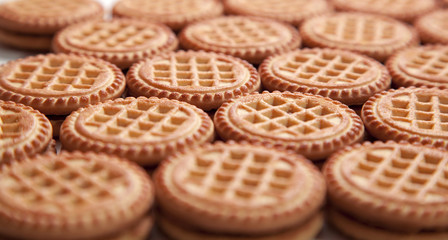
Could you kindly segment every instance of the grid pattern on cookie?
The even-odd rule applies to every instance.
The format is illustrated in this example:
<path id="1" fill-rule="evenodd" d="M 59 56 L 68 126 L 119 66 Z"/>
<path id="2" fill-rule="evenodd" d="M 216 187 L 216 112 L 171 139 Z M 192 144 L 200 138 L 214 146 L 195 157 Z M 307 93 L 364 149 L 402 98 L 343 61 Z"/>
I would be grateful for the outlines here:
<path id="1" fill-rule="evenodd" d="M 172 104 L 159 104 L 155 102 L 139 101 L 132 101 L 118 104 L 111 103 L 103 105 L 100 110 L 96 112 L 86 120 L 85 127 L 91 132 L 103 136 L 127 139 L 160 139 L 172 135 L 189 128 L 187 119 L 195 117 L 183 107 Z"/>
<path id="2" fill-rule="evenodd" d="M 293 100 L 280 96 L 273 96 L 270 98 L 261 99 L 256 101 L 239 104 L 237 112 L 240 118 L 244 119 L 250 125 L 263 132 L 273 136 L 298 137 L 313 134 L 322 134 L 323 131 L 331 131 L 330 129 L 337 126 L 342 122 L 342 118 L 341 114 L 329 108 L 311 97 L 307 96 L 302 98 Z"/>
<path id="3" fill-rule="evenodd" d="M 62 211 L 75 211 L 81 207 L 94 205 L 109 200 L 120 199 L 125 194 L 123 190 L 129 187 L 129 182 L 121 172 L 110 168 L 103 162 L 95 162 L 82 159 L 74 159 L 70 160 L 62 159 L 54 159 L 56 160 L 43 162 L 39 164 L 28 164 L 23 168 L 19 170 L 15 170 L 11 169 L 3 173 L 2 182 L 2 189 L 18 203 L 33 209 L 39 209 L 44 212 L 60 213 Z"/>
<path id="4" fill-rule="evenodd" d="M 160 37 L 161 33 L 157 28 L 157 25 L 149 24 L 136 24 L 136 22 L 130 21 L 112 21 L 110 22 L 96 22 L 84 25 L 81 29 L 74 31 L 67 36 L 71 42 L 79 46 L 84 46 L 95 47 L 95 49 L 104 49 L 114 51 L 121 49 L 138 48 L 146 46 L 156 38 Z"/>
<path id="5" fill-rule="evenodd" d="M 324 23 L 320 29 L 315 31 L 319 31 L 327 36 L 331 36 L 332 40 L 352 43 L 356 44 L 363 43 L 378 44 L 376 43 L 388 42 L 398 38 L 400 33 L 397 28 L 400 27 L 394 22 L 390 22 L 386 20 L 369 16 L 355 15 L 345 15 L 337 16 L 324 18 Z"/>
<path id="6" fill-rule="evenodd" d="M 201 38 L 209 41 L 213 43 L 232 45 L 236 46 L 241 45 L 245 45 L 264 44 L 279 41 L 281 36 L 278 30 L 277 31 L 278 25 L 274 25 L 270 22 L 261 21 L 252 19 L 233 17 L 235 18 L 228 18 L 216 19 L 207 23 L 206 22 L 207 28 L 203 28 L 198 35 Z"/>
<path id="7" fill-rule="evenodd" d="M 154 79 L 156 82 L 173 87 L 216 87 L 233 85 L 240 80 L 236 78 L 237 74 L 236 68 L 233 62 L 221 60 L 217 57 L 199 56 L 190 56 L 174 55 L 170 57 L 169 61 L 162 60 L 160 61 L 156 61 L 152 64 L 151 79 Z"/>
<path id="8" fill-rule="evenodd" d="M 261 151 L 248 150 L 243 148 L 228 148 L 224 149 L 213 149 L 205 151 L 195 157 L 195 162 L 189 166 L 189 174 L 186 178 L 187 184 L 193 184 L 200 187 L 200 193 L 213 196 L 217 198 L 234 200 L 240 202 L 256 202 L 260 200 L 264 203 L 274 203 L 281 200 L 281 198 L 293 188 L 294 172 L 295 166 L 285 161 L 281 160 L 281 156 Z"/>
<path id="9" fill-rule="evenodd" d="M 429 131 L 433 133 L 441 133 L 446 134 L 448 131 L 448 96 L 434 96 L 434 94 L 426 93 L 411 92 L 409 93 L 399 94 L 392 97 L 389 108 L 390 113 L 390 117 L 393 121 L 395 123 L 401 126 L 422 131 Z"/>
<path id="10" fill-rule="evenodd" d="M 365 0 L 361 1 L 353 0 L 336 0 L 335 3 L 341 2 L 341 5 L 342 4 L 354 7 L 362 7 L 366 10 L 373 9 L 378 9 L 389 12 L 402 12 L 403 10 L 410 9 L 416 9 L 414 8 L 422 7 L 422 3 L 424 4 L 425 1 L 417 0 Z"/>
<path id="11" fill-rule="evenodd" d="M 249 8 L 250 10 L 255 9 L 261 12 L 269 12 L 269 13 L 273 12 L 281 14 L 282 13 L 287 13 L 291 12 L 302 13 L 308 11 L 316 11 L 316 7 L 321 7 L 319 5 L 326 6 L 324 1 L 318 0 L 309 1 L 307 0 L 294 0 L 290 1 L 278 0 L 244 0 L 240 1 L 236 0 L 235 5 L 237 4 L 243 7 Z"/>
<path id="12" fill-rule="evenodd" d="M 18 88 L 31 89 L 38 91 L 45 90 L 49 91 L 64 92 L 84 90 L 89 90 L 100 80 L 99 75 L 106 71 L 81 59 L 77 60 L 73 59 L 53 58 L 49 58 L 37 59 L 19 62 L 13 72 L 7 77 L 7 81 L 14 86 Z"/>
<path id="13" fill-rule="evenodd" d="M 443 77 L 448 78 L 448 48 L 445 49 L 422 50 L 417 54 L 411 58 L 406 58 L 406 67 L 414 70 L 414 72 L 417 71 L 423 74 L 434 76 Z"/>
<path id="14" fill-rule="evenodd" d="M 24 133 L 23 132 L 23 127 L 19 120 L 20 120 L 21 116 L 19 115 L 23 114 L 18 111 L 15 111 L 11 109 L 6 109 L 0 106 L 0 146 L 2 142 L 3 143 L 10 142 L 17 138 L 21 137 Z"/>
<path id="15" fill-rule="evenodd" d="M 435 153 L 430 150 L 423 151 L 406 147 L 395 146 L 397 147 L 384 149 L 376 148 L 369 149 L 364 153 L 358 153 L 356 158 L 350 158 L 351 161 L 356 159 L 357 165 L 350 172 L 361 178 L 366 182 L 365 186 L 372 190 L 376 190 L 385 195 L 404 196 L 412 195 L 414 199 L 425 199 L 427 195 L 434 194 L 439 194 L 444 195 L 448 194 L 448 172 L 447 163 L 448 159 L 445 154 Z"/>
<path id="16" fill-rule="evenodd" d="M 148 11 L 148 13 L 157 14 L 164 14 L 168 15 L 181 14 L 185 14 L 189 11 L 198 11 L 203 7 L 209 5 L 211 1 L 203 0 L 185 0 L 181 1 L 177 0 L 150 0 L 152 1 L 144 0 L 128 0 L 123 3 L 131 8 L 140 10 Z"/>
<path id="17" fill-rule="evenodd" d="M 23 0 L 21 1 L 13 2 L 11 6 L 13 6 L 15 10 L 26 15 L 53 16 L 63 16 L 67 14 L 72 14 L 80 8 L 85 7 L 88 2 L 86 1 L 54 0 L 52 1 L 44 0 Z"/>
<path id="18" fill-rule="evenodd" d="M 327 85 L 332 84 L 350 84 L 358 81 L 368 73 L 368 71 L 373 67 L 361 57 L 355 56 L 340 55 L 335 53 L 323 52 L 312 52 L 306 53 L 302 52 L 293 55 L 281 65 L 278 68 L 279 73 L 288 76 L 293 76 L 293 79 L 300 83 L 302 81 L 308 81 L 322 83 Z"/>

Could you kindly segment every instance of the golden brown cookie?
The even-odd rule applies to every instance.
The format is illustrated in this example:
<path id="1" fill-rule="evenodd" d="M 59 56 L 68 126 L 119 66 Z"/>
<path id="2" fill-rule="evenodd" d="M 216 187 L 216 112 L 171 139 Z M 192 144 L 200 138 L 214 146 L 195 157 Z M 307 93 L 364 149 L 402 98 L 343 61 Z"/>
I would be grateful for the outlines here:
<path id="1" fill-rule="evenodd" d="M 436 146 L 437 147 L 448 148 L 448 91 L 435 88 L 419 88 L 411 87 L 409 88 L 401 88 L 397 90 L 390 90 L 377 94 L 367 101 L 362 110 L 362 118 L 367 129 L 371 135 L 381 140 L 389 140 L 415 142 Z"/>
<path id="2" fill-rule="evenodd" d="M 0 43 L 15 48 L 24 50 L 39 51 L 51 51 L 51 44 L 53 36 L 51 35 L 39 35 L 25 34 L 8 31 L 0 28 Z"/>
<path id="3" fill-rule="evenodd" d="M 444 9 L 446 10 L 441 10 L 432 12 L 425 15 L 421 17 L 416 21 L 414 25 L 416 29 L 419 33 L 420 37 L 423 43 L 429 43 L 448 44 L 448 10 Z"/>
<path id="4" fill-rule="evenodd" d="M 80 109 L 68 116 L 61 127 L 60 138 L 63 148 L 71 151 L 75 150 L 104 152 L 126 158 L 142 165 L 155 165 L 172 153 L 179 150 L 195 147 L 204 143 L 212 141 L 214 132 L 213 122 L 205 112 L 190 104 L 174 100 L 141 97 L 137 98 L 130 97 L 125 99 L 118 99 Z"/>
<path id="5" fill-rule="evenodd" d="M 393 84 L 398 87 L 407 87 L 414 86 L 418 87 L 422 86 L 431 87 L 438 87 L 443 89 L 448 88 L 448 46 L 437 45 L 431 46 L 426 46 L 416 47 L 402 50 L 393 55 L 387 62 L 387 67 L 392 77 Z"/>
<path id="6" fill-rule="evenodd" d="M 9 62 L 0 69 L 0 100 L 10 100 L 30 106 L 45 114 L 54 115 L 66 115 L 81 107 L 119 97 L 125 89 L 125 79 L 123 74 L 120 69 L 108 62 L 96 58 L 62 54 L 49 54 L 28 57 Z"/>
<path id="7" fill-rule="evenodd" d="M 357 239 L 375 240 L 379 239 L 445 239 L 448 235 L 446 217 L 448 213 L 446 206 L 448 202 L 448 174 L 447 170 L 448 162 L 448 151 L 431 147 L 390 141 L 386 143 L 382 142 L 368 143 L 349 147 L 331 156 L 326 163 L 323 171 L 327 182 L 329 198 L 333 208 L 330 215 L 330 219 L 334 225 L 346 234 Z"/>
<path id="8" fill-rule="evenodd" d="M 347 51 L 328 49 L 309 49 L 297 50 L 282 54 L 270 57 L 263 62 L 259 68 L 260 75 L 263 86 L 270 91 L 278 90 L 281 91 L 300 92 L 316 94 L 334 99 L 348 105 L 362 105 L 370 97 L 376 93 L 388 89 L 390 85 L 391 79 L 386 68 L 378 62 L 368 57 Z"/>
<path id="9" fill-rule="evenodd" d="M 0 5 L 0 28 L 14 32 L 33 34 L 52 34 L 67 26 L 75 23 L 92 19 L 103 19 L 103 10 L 101 4 L 93 0 L 78 0 L 74 1 L 70 0 L 54 0 L 50 1 L 46 0 L 19 0 L 17 1 L 9 1 Z"/>
<path id="10" fill-rule="evenodd" d="M 271 55 L 281 53 L 295 49 L 299 47 L 301 42 L 298 32 L 291 25 L 264 18 L 239 16 L 228 16 L 224 17 L 220 17 L 191 24 L 182 30 L 179 36 L 179 40 L 182 47 L 186 49 L 211 51 L 213 52 L 222 53 L 244 59 L 253 64 L 259 64 L 266 58 Z"/>
<path id="11" fill-rule="evenodd" d="M 403 21 L 411 23 L 418 17 L 433 10 L 437 8 L 438 6 L 437 0 L 366 0 L 361 1 L 357 0 L 330 0 L 337 10 L 342 11 L 348 11 L 361 12 L 384 15 Z"/>
<path id="12" fill-rule="evenodd" d="M 0 164 L 10 162 L 16 159 L 24 159 L 46 151 L 52 138 L 52 128 L 48 119 L 41 113 L 29 107 L 12 102 L 0 101 Z"/>
<path id="13" fill-rule="evenodd" d="M 226 140 L 231 139 L 239 141 L 244 140 L 274 145 L 274 146 L 295 151 L 312 160 L 320 160 L 325 158 L 336 150 L 355 143 L 363 139 L 364 127 L 360 118 L 355 112 L 342 103 L 321 96 L 301 93 L 279 92 L 270 93 L 265 92 L 261 94 L 253 94 L 228 101 L 221 106 L 216 113 L 214 120 L 216 129 L 221 138 Z"/>
<path id="14" fill-rule="evenodd" d="M 130 67 L 133 63 L 158 54 L 175 50 L 178 44 L 175 34 L 165 25 L 157 23 L 152 23 L 139 20 L 123 19 L 111 19 L 113 20 L 95 21 L 89 21 L 69 26 L 55 35 L 52 46 L 54 51 L 60 53 L 73 53 L 101 58 L 114 64 L 123 69 Z"/>
<path id="15" fill-rule="evenodd" d="M 416 31 L 409 26 L 397 20 L 387 17 L 378 15 L 358 13 L 339 13 L 328 15 L 315 17 L 307 20 L 301 26 L 300 31 L 304 44 L 309 47 L 334 48 L 357 52 L 366 55 L 383 62 L 396 51 L 418 44 L 418 37 Z"/>
<path id="16" fill-rule="evenodd" d="M 260 90 L 260 81 L 257 70 L 251 65 L 243 60 L 229 56 L 215 53 L 188 51 L 189 52 L 180 51 L 175 53 L 170 53 L 145 60 L 133 65 L 127 73 L 127 83 L 129 92 L 132 96 L 163 97 L 184 101 L 194 105 L 206 111 L 219 108 L 223 102 L 233 98 L 256 91 Z"/>
<path id="17" fill-rule="evenodd" d="M 165 24 L 175 31 L 179 31 L 185 26 L 193 22 L 219 16 L 223 14 L 223 7 L 220 0 L 184 0 L 180 1 L 176 0 L 153 0 L 149 1 L 145 0 L 119 0 L 113 8 L 113 16 L 118 17 L 133 18 L 142 20 L 159 22 Z"/>
<path id="18" fill-rule="evenodd" d="M 176 237 L 180 236 L 178 231 L 184 231 L 191 236 L 186 239 L 194 239 L 188 232 L 198 232 L 195 236 L 214 235 L 211 239 L 253 239 L 280 239 L 270 237 L 274 234 L 282 234 L 289 231 L 300 236 L 294 229 L 312 223 L 300 233 L 314 237 L 320 229 L 322 219 L 318 217 L 316 225 L 314 218 L 319 216 L 319 211 L 325 198 L 325 186 L 324 181 L 318 169 L 302 156 L 289 152 L 285 152 L 262 146 L 244 143 L 240 144 L 234 142 L 224 143 L 219 142 L 213 145 L 209 144 L 189 151 L 179 152 L 163 162 L 154 175 L 157 197 L 162 216 L 176 220 L 172 223 L 161 220 L 161 226 L 167 234 Z"/>
<path id="19" fill-rule="evenodd" d="M 95 239 L 115 234 L 132 227 L 142 218 L 151 207 L 154 199 L 154 190 L 151 182 L 145 171 L 136 165 L 124 159 L 109 155 L 92 153 L 72 153 L 64 152 L 58 155 L 50 154 L 37 156 L 31 159 L 2 166 L 0 170 L 0 229 L 1 234 L 9 237 L 23 239 Z"/>
<path id="20" fill-rule="evenodd" d="M 230 14 L 262 17 L 271 18 L 276 20 L 286 22 L 298 26 L 307 18 L 326 13 L 332 12 L 332 8 L 326 0 L 315 0 L 311 1 L 307 0 L 255 0 L 223 0 L 226 13 Z"/>

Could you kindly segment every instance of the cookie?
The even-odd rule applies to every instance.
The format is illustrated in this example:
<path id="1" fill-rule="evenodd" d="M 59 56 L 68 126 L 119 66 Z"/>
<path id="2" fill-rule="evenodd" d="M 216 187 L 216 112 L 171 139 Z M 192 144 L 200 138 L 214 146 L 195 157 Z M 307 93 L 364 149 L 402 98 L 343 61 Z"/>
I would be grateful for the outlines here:
<path id="1" fill-rule="evenodd" d="M 46 117 L 49 119 L 52 126 L 53 132 L 53 136 L 54 138 L 58 138 L 60 133 L 60 129 L 63 122 L 66 118 L 66 116 L 64 115 L 47 115 Z"/>
<path id="2" fill-rule="evenodd" d="M 112 235 L 133 227 L 140 220 L 152 206 L 154 198 L 154 189 L 149 177 L 144 170 L 129 161 L 114 156 L 94 153 L 72 153 L 64 152 L 58 155 L 52 154 L 39 155 L 31 159 L 2 166 L 0 172 L 0 234 L 13 238 L 28 239 L 95 239 Z"/>
<path id="3" fill-rule="evenodd" d="M 423 43 L 442 44 L 448 44 L 448 10 L 444 9 L 446 10 L 441 10 L 432 12 L 425 15 L 421 17 L 416 21 L 414 25 L 419 34 L 420 38 Z"/>
<path id="4" fill-rule="evenodd" d="M 327 13 L 332 12 L 332 8 L 326 0 L 315 0 L 311 1 L 303 0 L 289 0 L 285 1 L 271 0 L 224 0 L 225 11 L 229 14 L 240 15 L 264 17 L 273 19 L 289 23 L 298 27 L 307 18 Z"/>
<path id="5" fill-rule="evenodd" d="M 263 62 L 259 68 L 262 83 L 263 87 L 271 91 L 277 90 L 281 91 L 300 92 L 316 94 L 336 100 L 348 105 L 361 105 L 376 93 L 388 89 L 390 85 L 391 79 L 386 68 L 378 62 L 365 56 L 347 51 L 315 48 L 316 49 L 309 49 L 297 50 L 282 54 L 270 57 Z"/>
<path id="6" fill-rule="evenodd" d="M 75 1 L 69 0 L 54 0 L 50 1 L 44 0 L 19 0 L 17 1 L 9 1 L 0 5 L 0 29 L 7 30 L 13 32 L 31 34 L 52 34 L 69 25 L 79 22 L 94 19 L 102 19 L 104 15 L 102 5 L 93 0 L 79 0 Z"/>
<path id="7" fill-rule="evenodd" d="M 244 60 L 225 55 L 213 53 L 188 51 L 189 52 L 179 51 L 179 52 L 166 54 L 148 59 L 133 65 L 127 73 L 127 83 L 130 94 L 134 96 L 163 97 L 184 101 L 194 105 L 206 111 L 219 108 L 223 102 L 228 100 L 260 89 L 260 80 L 256 69 Z"/>
<path id="8" fill-rule="evenodd" d="M 446 194 L 448 190 L 448 173 L 446 169 L 448 158 L 448 152 L 431 147 L 390 141 L 370 143 L 349 147 L 331 156 L 324 166 L 323 172 L 327 183 L 329 198 L 332 208 L 329 219 L 333 224 L 344 233 L 356 239 L 372 240 L 377 239 L 444 239 L 448 236 L 446 219 L 448 198 Z"/>
<path id="9" fill-rule="evenodd" d="M 325 198 L 325 183 L 318 169 L 303 157 L 296 154 L 256 145 L 219 142 L 213 145 L 209 144 L 190 151 L 180 152 L 172 156 L 161 164 L 154 176 L 157 197 L 162 217 L 161 226 L 166 234 L 176 239 L 308 239 L 312 239 L 319 232 L 322 222 L 319 212 Z M 179 235 L 183 231 L 187 235 Z M 277 238 L 282 236 L 287 238 Z"/>
<path id="10" fill-rule="evenodd" d="M 27 158 L 46 151 L 52 138 L 52 128 L 48 119 L 41 113 L 29 107 L 12 102 L 0 101 L 0 164 L 10 162 L 14 160 Z"/>
<path id="11" fill-rule="evenodd" d="M 444 89 L 448 88 L 448 46 L 437 45 L 431 46 L 426 46 L 411 48 L 399 51 L 388 60 L 386 65 L 392 77 L 393 84 L 398 87 L 407 87 L 414 86 L 419 87 L 423 86 L 430 87 L 438 87 Z"/>
<path id="12" fill-rule="evenodd" d="M 123 69 L 130 67 L 133 63 L 158 54 L 175 50 L 178 44 L 175 34 L 166 25 L 138 20 L 124 19 L 111 19 L 113 20 L 95 21 L 89 21 L 69 26 L 56 34 L 52 44 L 53 50 L 58 53 L 73 53 L 101 58 L 114 64 Z"/>
<path id="13" fill-rule="evenodd" d="M 406 22 L 411 23 L 418 17 L 424 14 L 435 10 L 438 6 L 437 0 L 371 0 L 367 1 L 347 0 L 331 0 L 331 2 L 337 10 L 342 11 L 350 11 L 377 14 L 388 16 Z"/>
<path id="14" fill-rule="evenodd" d="M 78 108 L 110 99 L 116 98 L 120 96 L 124 90 L 125 86 L 125 78 L 120 69 L 108 62 L 96 58 L 62 54 L 49 54 L 28 57 L 9 62 L 0 69 L 0 100 L 10 100 L 30 106 L 45 114 L 52 115 L 67 115 Z"/>
<path id="15" fill-rule="evenodd" d="M 270 93 L 265 92 L 261 94 L 253 94 L 228 101 L 221 106 L 216 113 L 214 120 L 216 129 L 221 138 L 225 140 L 233 139 L 238 141 L 245 140 L 256 143 L 271 144 L 277 147 L 292 150 L 312 160 L 322 160 L 335 151 L 349 145 L 356 143 L 362 139 L 364 131 L 364 127 L 360 118 L 355 112 L 342 103 L 321 96 L 301 93 L 279 92 Z"/>
<path id="16" fill-rule="evenodd" d="M 113 8 L 113 16 L 118 17 L 133 18 L 142 20 L 159 22 L 165 24 L 175 31 L 180 31 L 185 26 L 193 22 L 219 16 L 223 14 L 223 7 L 220 0 L 185 0 L 181 1 L 173 0 L 154 0 L 150 1 L 142 0 L 119 0 Z"/>
<path id="17" fill-rule="evenodd" d="M 298 32 L 291 25 L 264 18 L 239 16 L 228 16 L 224 17 L 220 17 L 191 24 L 183 29 L 179 36 L 180 45 L 185 49 L 210 51 L 234 56 L 246 60 L 251 63 L 258 64 L 270 55 L 286 52 L 298 48 L 301 42 Z"/>
<path id="18" fill-rule="evenodd" d="M 15 48 L 23 50 L 38 51 L 51 51 L 51 44 L 53 36 L 51 35 L 35 35 L 18 33 L 5 30 L 0 28 L 0 43 Z"/>
<path id="19" fill-rule="evenodd" d="M 407 25 L 397 20 L 387 17 L 378 15 L 358 13 L 339 13 L 335 14 L 320 16 L 306 20 L 301 26 L 300 31 L 304 44 L 309 47 L 330 48 L 335 48 L 357 52 L 371 57 L 379 61 L 383 62 L 391 55 L 397 51 L 411 46 L 418 45 L 418 35 L 414 29 Z"/>
<path id="20" fill-rule="evenodd" d="M 375 95 L 364 104 L 362 111 L 362 118 L 369 133 L 378 139 L 383 140 L 405 141 L 432 145 L 437 147 L 448 148 L 448 91 L 435 88 L 419 88 L 411 87 L 409 88 L 401 88 L 397 90 L 393 90 L 385 91 Z"/>
<path id="21" fill-rule="evenodd" d="M 214 132 L 213 122 L 205 112 L 190 104 L 174 100 L 141 97 L 137 98 L 130 97 L 125 99 L 118 99 L 80 109 L 68 116 L 62 125 L 60 135 L 60 139 L 63 149 L 69 150 L 96 151 L 116 155 L 136 162 L 142 165 L 155 165 L 172 153 L 184 149 L 193 148 L 204 143 L 212 141 Z"/>

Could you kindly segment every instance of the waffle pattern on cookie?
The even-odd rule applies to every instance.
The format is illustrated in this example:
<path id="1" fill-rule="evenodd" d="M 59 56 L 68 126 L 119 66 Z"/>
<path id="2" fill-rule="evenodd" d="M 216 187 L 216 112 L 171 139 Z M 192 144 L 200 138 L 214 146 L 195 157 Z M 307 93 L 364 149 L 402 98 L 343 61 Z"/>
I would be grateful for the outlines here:
<path id="1" fill-rule="evenodd" d="M 51 154 L 42 155 L 31 160 L 3 167 L 0 172 L 1 183 L 0 200 L 2 204 L 0 211 L 1 232 L 5 235 L 29 239 L 60 239 L 69 234 L 71 239 L 90 238 L 102 236 L 124 229 L 142 217 L 152 204 L 154 195 L 151 183 L 145 172 L 130 163 L 118 158 L 106 155 L 75 153 L 63 153 L 59 155 Z M 24 228 L 34 231 L 17 231 Z M 92 220 L 96 224 L 91 224 Z M 84 231 L 79 231 L 80 227 Z"/>
<path id="2" fill-rule="evenodd" d="M 153 98 L 133 98 L 119 99 L 79 110 L 68 117 L 61 127 L 60 138 L 64 149 L 88 151 L 92 150 L 113 153 L 144 164 L 154 164 L 161 160 L 173 151 L 194 146 L 212 140 L 213 136 L 213 125 L 206 113 L 189 104 L 172 100 Z"/>
<path id="3" fill-rule="evenodd" d="M 81 8 L 86 8 L 85 3 L 89 1 L 76 1 L 58 0 L 54 1 L 38 0 L 29 0 L 23 1 L 17 1 L 12 5 L 8 6 L 21 14 L 29 16 L 30 15 L 40 15 L 43 17 L 51 17 L 62 16 L 73 13 Z"/>
<path id="4" fill-rule="evenodd" d="M 281 215 L 285 217 L 284 221 L 300 222 L 307 218 L 306 216 L 285 216 L 286 212 L 293 212 L 307 204 L 312 210 L 302 214 L 309 215 L 314 213 L 321 204 L 323 185 L 315 169 L 301 157 L 291 159 L 292 155 L 259 146 L 258 147 L 245 144 L 227 144 L 219 143 L 212 146 L 206 146 L 189 153 L 180 153 L 170 158 L 161 168 L 160 172 L 156 176 L 158 186 L 166 196 L 161 196 L 162 199 L 171 197 L 175 200 L 168 206 L 166 201 L 161 207 L 167 211 L 184 207 L 187 209 L 177 212 L 181 216 L 183 212 L 191 212 L 191 222 L 201 225 L 202 220 L 192 214 L 201 211 L 206 211 L 205 219 L 213 214 L 223 226 L 214 227 L 224 229 L 229 232 L 256 231 L 253 219 L 266 218 L 266 222 L 275 215 Z M 269 229 L 257 229 L 261 231 L 272 231 L 280 226 L 270 221 Z M 235 222 L 244 221 L 248 223 L 245 230 Z M 235 221 L 225 225 L 231 218 Z M 260 219 L 260 225 L 266 224 Z M 236 210 L 241 216 L 235 215 Z"/>
<path id="5" fill-rule="evenodd" d="M 419 33 L 420 37 L 424 43 L 433 44 L 448 44 L 448 10 L 444 9 L 446 10 L 441 10 L 432 12 L 425 15 L 416 20 L 415 25 L 416 28 Z"/>

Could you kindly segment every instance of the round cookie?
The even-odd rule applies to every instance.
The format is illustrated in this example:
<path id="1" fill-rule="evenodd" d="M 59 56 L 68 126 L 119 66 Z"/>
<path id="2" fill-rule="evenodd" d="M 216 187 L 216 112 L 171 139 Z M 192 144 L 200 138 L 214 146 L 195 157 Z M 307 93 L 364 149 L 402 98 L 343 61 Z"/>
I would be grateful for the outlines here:
<path id="1" fill-rule="evenodd" d="M 361 141 L 364 133 L 364 127 L 360 118 L 355 112 L 342 103 L 321 96 L 301 93 L 279 92 L 270 93 L 265 92 L 261 94 L 253 94 L 228 101 L 221 106 L 216 113 L 214 120 L 216 129 L 221 138 L 225 140 L 242 140 L 270 144 L 280 148 L 292 150 L 312 160 L 322 160 L 335 151 L 349 145 Z"/>
<path id="2" fill-rule="evenodd" d="M 23 34 L 4 30 L 0 28 L 0 43 L 15 48 L 23 50 L 40 51 L 51 51 L 51 44 L 53 36 L 51 35 L 39 35 Z"/>
<path id="3" fill-rule="evenodd" d="M 399 51 L 388 60 L 386 65 L 392 77 L 393 84 L 398 87 L 407 87 L 414 86 L 419 87 L 423 86 L 430 87 L 437 87 L 443 89 L 448 88 L 448 46 L 437 45 L 431 46 L 428 45 L 419 47 L 411 48 Z"/>
<path id="4" fill-rule="evenodd" d="M 429 13 L 421 17 L 416 21 L 414 25 L 419 34 L 421 39 L 423 43 L 442 44 L 448 44 L 448 10 L 440 10 Z"/>
<path id="5" fill-rule="evenodd" d="M 48 119 L 41 113 L 29 107 L 12 102 L 0 101 L 0 164 L 10 162 L 14 160 L 27 158 L 46 151 L 52 138 L 52 128 Z"/>
<path id="6" fill-rule="evenodd" d="M 68 116 L 61 127 L 60 139 L 64 150 L 96 151 L 116 155 L 136 162 L 142 165 L 155 165 L 172 153 L 183 149 L 192 148 L 213 140 L 214 134 L 213 122 L 205 112 L 190 104 L 174 100 L 141 97 L 137 98 L 130 97 L 125 99 L 118 99 L 80 109 Z"/>
<path id="7" fill-rule="evenodd" d="M 148 22 L 140 20 L 120 18 L 122 19 L 116 19 L 100 21 L 89 21 L 72 25 L 57 33 L 53 40 L 52 46 L 54 51 L 58 53 L 73 53 L 81 55 L 93 56 L 103 59 L 112 63 L 123 69 L 129 68 L 134 63 L 149 57 L 166 52 L 172 51 L 176 49 L 178 44 L 175 34 L 166 26 L 162 24 Z"/>
<path id="8" fill-rule="evenodd" d="M 383 62 L 391 55 L 397 51 L 411 46 L 418 45 L 418 36 L 416 31 L 409 26 L 397 20 L 387 17 L 378 15 L 358 13 L 336 13 L 312 18 L 305 21 L 300 28 L 300 32 L 305 46 L 311 47 L 328 48 L 335 48 L 357 52 L 371 57 L 379 61 Z"/>
<path id="9" fill-rule="evenodd" d="M 386 68 L 378 62 L 368 57 L 347 51 L 328 49 L 319 49 L 307 49 L 297 50 L 282 54 L 273 56 L 267 59 L 260 65 L 259 70 L 263 86 L 270 91 L 278 90 L 281 91 L 300 92 L 316 94 L 336 100 L 348 105 L 362 105 L 370 97 L 376 93 L 388 89 L 390 85 L 391 79 Z"/>
<path id="10" fill-rule="evenodd" d="M 96 58 L 73 55 L 61 54 L 49 54 L 45 55 L 38 55 L 12 61 L 3 66 L 0 71 L 0 100 L 10 100 L 30 106 L 45 114 L 52 115 L 66 115 L 81 107 L 107 100 L 116 98 L 120 96 L 124 90 L 125 86 L 125 79 L 123 74 L 120 69 L 108 62 Z"/>
<path id="11" fill-rule="evenodd" d="M 184 101 L 194 105 L 206 111 L 219 108 L 223 102 L 233 98 L 256 91 L 260 90 L 260 80 L 256 69 L 248 63 L 240 59 L 225 55 L 213 53 L 188 51 L 189 52 L 179 51 L 180 52 L 166 54 L 148 59 L 133 65 L 127 73 L 127 85 L 131 96 L 162 97 Z"/>
<path id="12" fill-rule="evenodd" d="M 248 61 L 253 64 L 260 64 L 266 57 L 276 54 L 281 53 L 295 49 L 300 46 L 301 40 L 297 30 L 291 25 L 264 18 L 240 16 L 226 16 L 198 22 L 191 24 L 183 29 L 179 36 L 180 45 L 185 49 L 210 51 L 234 56 Z"/>
<path id="13" fill-rule="evenodd" d="M 230 142 L 205 145 L 190 151 L 176 153 L 162 163 L 154 175 L 157 197 L 162 216 L 175 219 L 182 227 L 173 228 L 174 223 L 168 225 L 162 220 L 161 227 L 167 227 L 164 232 L 175 235 L 183 228 L 189 228 L 188 232 L 199 232 L 197 236 L 215 234 L 215 239 L 220 239 L 218 233 L 224 239 L 241 239 L 236 236 L 259 239 L 277 234 L 281 237 L 283 232 L 291 230 L 295 234 L 294 228 L 313 225 L 316 216 L 319 228 L 313 227 L 303 230 L 315 237 L 321 225 L 319 215 L 325 196 L 325 185 L 319 170 L 302 156 L 262 146 Z M 169 229 L 178 229 L 171 233 Z"/>
<path id="14" fill-rule="evenodd" d="M 220 0 L 185 0 L 181 1 L 175 0 L 153 0 L 149 1 L 145 0 L 119 0 L 113 8 L 113 16 L 118 17 L 133 18 L 148 21 L 156 21 L 165 24 L 175 31 L 180 31 L 185 26 L 193 22 L 219 16 L 223 14 L 223 7 Z"/>

